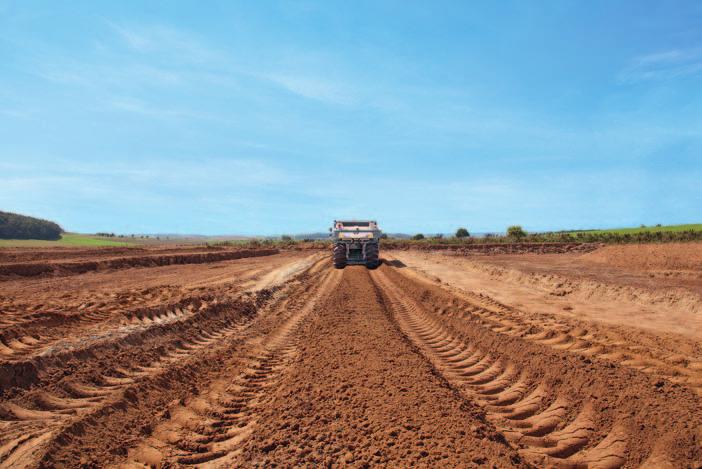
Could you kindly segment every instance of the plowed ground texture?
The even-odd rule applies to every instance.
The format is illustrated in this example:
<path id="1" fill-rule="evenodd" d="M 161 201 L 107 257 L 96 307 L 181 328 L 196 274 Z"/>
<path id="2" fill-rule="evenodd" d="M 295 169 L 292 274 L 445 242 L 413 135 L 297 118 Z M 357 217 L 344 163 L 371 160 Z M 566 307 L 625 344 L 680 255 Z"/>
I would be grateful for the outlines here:
<path id="1" fill-rule="evenodd" d="M 390 261 L 371 271 L 361 266 L 333 269 L 330 252 L 281 252 L 258 257 L 204 260 L 198 264 L 138 266 L 55 277 L 18 278 L 0 282 L 0 467 L 266 467 L 329 466 L 450 467 L 679 468 L 702 466 L 702 400 L 697 388 L 657 362 L 643 367 L 630 363 L 630 342 L 608 340 L 602 329 L 530 319 L 491 298 L 450 288 Z"/>

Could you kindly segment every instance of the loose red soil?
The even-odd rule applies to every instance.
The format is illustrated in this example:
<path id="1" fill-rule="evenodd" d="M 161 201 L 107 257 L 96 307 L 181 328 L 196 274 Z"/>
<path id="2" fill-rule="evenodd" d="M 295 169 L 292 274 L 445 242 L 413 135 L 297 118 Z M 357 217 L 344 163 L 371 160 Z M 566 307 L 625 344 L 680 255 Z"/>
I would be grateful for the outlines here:
<path id="1" fill-rule="evenodd" d="M 317 313 L 300 332 L 299 356 L 277 389 L 271 404 L 262 410 L 258 417 L 261 423 L 243 448 L 242 459 L 253 465 L 328 465 L 341 462 L 353 466 L 383 465 L 474 466 L 489 462 L 502 467 L 519 467 L 521 459 L 485 419 L 484 413 L 471 402 L 457 394 L 403 336 L 393 323 L 392 315 L 365 267 L 350 267 L 344 271 L 344 276 Z"/>
<path id="2" fill-rule="evenodd" d="M 667 296 L 644 282 L 650 272 L 691 266 L 680 260 L 640 260 L 625 268 L 618 259 L 649 255 L 626 246 L 587 254 L 483 256 L 478 259 L 441 253 L 385 252 L 386 263 L 374 271 L 359 267 L 334 270 L 328 252 L 305 250 L 225 260 L 208 251 L 162 252 L 126 256 L 124 252 L 76 250 L 36 258 L 35 253 L 13 258 L 11 263 L 62 264 L 148 257 L 186 259 L 195 254 L 200 263 L 161 264 L 157 262 L 64 275 L 7 278 L 0 283 L 0 467 L 112 467 L 371 466 L 481 467 L 654 468 L 702 467 L 702 347 L 697 335 L 677 328 L 695 328 L 696 313 L 681 308 L 683 295 Z M 676 287 L 694 296 L 694 289 Z"/>

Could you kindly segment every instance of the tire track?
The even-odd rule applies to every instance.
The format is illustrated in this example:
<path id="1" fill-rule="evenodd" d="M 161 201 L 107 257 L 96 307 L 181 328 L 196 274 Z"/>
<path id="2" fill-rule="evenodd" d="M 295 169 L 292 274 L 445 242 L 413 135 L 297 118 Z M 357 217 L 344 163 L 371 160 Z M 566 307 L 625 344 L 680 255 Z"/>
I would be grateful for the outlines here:
<path id="1" fill-rule="evenodd" d="M 240 456 L 233 460 L 231 466 L 242 467 L 332 467 L 337 466 L 364 467 L 474 467 L 489 463 L 497 467 L 528 467 L 485 419 L 483 412 L 460 396 L 440 377 L 396 327 L 384 299 L 363 265 L 344 268 L 340 283 L 300 327 L 298 356 L 275 386 L 275 395 L 258 408 L 256 430 L 244 441 Z"/>
<path id="2" fill-rule="evenodd" d="M 84 301 L 72 307 L 63 306 L 63 312 L 43 312 L 9 321 L 4 329 L 0 330 L 0 362 L 12 362 L 46 356 L 62 351 L 85 347 L 86 338 L 95 343 L 99 337 L 109 338 L 114 335 L 118 337 L 126 332 L 156 324 L 165 324 L 174 320 L 181 320 L 207 307 L 208 303 L 215 304 L 219 301 L 241 298 L 246 291 L 238 287 L 240 282 L 236 281 L 202 292 L 187 292 L 177 287 L 167 287 L 115 293 L 111 304 L 106 301 Z"/>
<path id="3" fill-rule="evenodd" d="M 308 294 L 280 305 L 284 313 L 292 309 L 286 320 L 265 337 L 252 337 L 246 347 L 252 350 L 244 361 L 245 368 L 233 378 L 217 380 L 190 402 L 178 405 L 168 410 L 168 419 L 157 427 L 152 436 L 130 452 L 129 460 L 123 467 L 149 467 L 172 464 L 202 467 L 227 467 L 234 465 L 242 444 L 255 429 L 257 418 L 257 409 L 271 399 L 272 390 L 289 364 L 296 355 L 296 342 L 295 333 L 305 319 L 340 281 L 341 272 L 326 269 L 320 282 Z"/>
<path id="4" fill-rule="evenodd" d="M 159 333 L 165 326 L 191 323 L 193 319 L 207 319 L 211 312 L 219 311 L 227 306 L 236 307 L 237 301 L 250 302 L 255 293 L 268 289 L 275 290 L 278 285 L 308 269 L 317 259 L 313 256 L 303 260 L 284 264 L 273 269 L 267 269 L 275 278 L 266 277 L 265 288 L 257 280 L 246 286 L 241 283 L 241 276 L 208 288 L 186 288 L 175 286 L 167 286 L 117 292 L 107 295 L 112 298 L 112 304 L 102 295 L 88 302 L 85 297 L 75 303 L 76 312 L 69 315 L 52 313 L 47 320 L 45 313 L 41 313 L 42 318 L 31 324 L 19 325 L 0 331 L 0 397 L 15 393 L 12 389 L 26 388 L 38 382 L 45 369 L 61 365 L 79 356 L 91 356 L 103 349 L 143 341 L 144 337 L 152 337 L 154 328 Z M 253 269 L 253 273 L 243 275 L 244 279 L 256 278 L 258 269 Z M 40 303 L 37 308 L 45 306 Z"/>
<path id="5" fill-rule="evenodd" d="M 299 260 L 276 256 L 275 262 L 263 263 L 264 258 L 250 258 L 245 261 L 237 260 L 217 266 L 204 266 L 187 270 L 182 266 L 158 269 L 155 278 L 145 279 L 153 286 L 135 288 L 135 278 L 144 277 L 144 271 L 128 277 L 123 272 L 94 274 L 83 288 L 63 279 L 56 279 L 39 282 L 15 281 L 0 286 L 0 363 L 26 360 L 67 348 L 69 342 L 82 343 L 96 334 L 130 325 L 133 318 L 155 317 L 167 313 L 167 309 L 190 308 L 197 302 L 236 297 L 243 293 L 256 291 L 276 285 L 304 270 L 315 260 L 313 255 Z M 101 291 L 105 283 L 115 280 L 129 287 L 110 291 Z M 172 273 L 174 269 L 187 276 L 182 280 Z M 265 286 L 258 281 L 263 274 L 268 279 Z M 203 279 L 192 274 L 200 269 L 203 273 Z M 46 284 L 46 291 L 36 286 Z M 32 294 L 21 297 L 25 290 Z M 159 278 L 170 283 L 158 283 Z M 281 259 L 289 261 L 281 264 Z"/>
<path id="6" fill-rule="evenodd" d="M 37 457 L 52 440 L 56 440 L 66 430 L 103 408 L 114 405 L 124 397 L 126 392 L 137 383 L 146 379 L 154 380 L 163 372 L 227 337 L 241 331 L 244 320 L 215 331 L 202 330 L 193 334 L 187 339 L 180 340 L 171 347 L 163 350 L 162 354 L 158 359 L 138 365 L 128 365 L 114 368 L 111 372 L 100 375 L 95 382 L 85 382 L 78 380 L 64 380 L 58 393 L 43 391 L 34 392 L 26 399 L 32 407 L 27 407 L 11 402 L 0 404 L 0 467 L 29 467 L 35 464 Z"/>
<path id="7" fill-rule="evenodd" d="M 555 350 L 568 352 L 584 356 L 605 359 L 641 372 L 678 384 L 689 387 L 702 397 L 702 357 L 694 354 L 681 353 L 679 348 L 674 350 L 656 337 L 650 338 L 643 331 L 632 334 L 630 330 L 618 332 L 616 327 L 611 327 L 570 319 L 559 318 L 547 313 L 527 312 L 501 303 L 488 296 L 441 284 L 442 288 L 463 301 L 468 306 L 458 310 L 448 307 L 443 310 L 442 314 L 464 318 L 474 318 L 495 332 L 519 338 L 550 347 Z M 432 282 L 424 279 L 422 274 L 415 274 L 423 281 Z"/>
<path id="8" fill-rule="evenodd" d="M 52 365 L 56 371 L 43 379 L 41 390 L 32 389 L 0 403 L 0 467 L 31 467 L 44 457 L 48 447 L 70 446 L 76 433 L 81 433 L 86 424 L 129 405 L 140 389 L 149 389 L 151 383 L 168 382 L 191 362 L 199 363 L 201 357 L 234 340 L 245 332 L 256 312 L 257 304 L 262 304 L 270 295 L 269 289 L 256 293 L 239 294 L 237 299 L 221 301 L 213 295 L 182 307 L 164 309 L 158 308 L 141 312 L 125 319 L 119 331 L 91 336 L 92 348 L 83 346 L 76 350 L 54 350 L 51 359 L 57 362 Z M 115 348 L 124 348 L 122 365 L 115 366 Z M 71 355 L 85 372 L 63 372 L 71 369 Z"/>
<path id="9" fill-rule="evenodd" d="M 495 332 L 517 337 L 564 351 L 609 360 L 630 368 L 665 379 L 673 383 L 689 386 L 698 394 L 702 396 L 702 359 L 691 355 L 686 355 L 656 347 L 649 343 L 645 345 L 632 342 L 631 338 L 611 332 L 604 331 L 594 325 L 585 323 L 580 324 L 566 321 L 546 315 L 528 314 L 515 308 L 500 303 L 490 297 L 462 291 L 459 295 L 474 307 L 470 310 L 463 310 L 463 315 L 472 315 L 483 319 L 485 325 Z"/>
<path id="10" fill-rule="evenodd" d="M 469 398 L 484 407 L 489 417 L 510 442 L 516 446 L 526 446 L 522 453 L 535 463 L 577 467 L 619 468 L 624 464 L 625 436 L 621 430 L 615 429 L 597 446 L 586 452 L 581 451 L 589 442 L 593 424 L 590 415 L 592 411 L 589 407 L 582 408 L 571 422 L 565 421 L 570 403 L 564 396 L 550 396 L 550 390 L 542 383 L 532 384 L 534 379 L 510 360 L 468 344 L 451 334 L 437 321 L 431 318 L 412 300 L 403 296 L 401 292 L 381 274 L 375 278 L 378 284 L 388 295 L 401 328 L 430 358 L 441 372 Z M 545 407 L 547 401 L 553 402 Z"/>
<path id="11" fill-rule="evenodd" d="M 418 301 L 409 294 L 406 282 L 401 285 L 396 282 L 398 274 L 384 267 L 372 276 L 380 288 L 387 295 L 400 328 L 416 344 L 443 375 L 469 399 L 480 404 L 507 440 L 525 457 L 537 465 L 570 468 L 614 468 L 624 466 L 638 466 L 631 457 L 634 452 L 639 459 L 648 453 L 648 462 L 641 460 L 645 466 L 653 461 L 673 461 L 677 455 L 668 455 L 664 448 L 653 441 L 636 442 L 636 447 L 632 448 L 632 440 L 640 440 L 630 434 L 631 422 L 615 416 L 623 414 L 618 410 L 613 418 L 609 417 L 606 406 L 595 405 L 600 397 L 593 393 L 588 399 L 574 398 L 568 385 L 554 385 L 539 372 L 522 364 L 518 357 L 497 348 L 487 348 L 455 331 L 448 324 L 446 319 L 424 306 L 436 300 L 424 289 L 425 301 Z M 492 334 L 493 344 L 498 344 L 500 331 L 495 332 L 479 320 L 471 320 L 472 333 Z M 437 310 L 470 308 L 474 305 L 464 305 L 454 297 L 446 306 L 434 303 Z M 466 323 L 465 318 L 456 312 L 456 319 Z"/>
<path id="12" fill-rule="evenodd" d="M 229 322 L 226 311 L 247 311 L 253 303 L 254 294 L 235 291 L 229 296 L 224 296 L 220 299 L 211 294 L 188 298 L 174 304 L 123 313 L 100 324 L 99 328 L 78 328 L 60 338 L 50 335 L 44 340 L 34 339 L 29 344 L 14 338 L 12 352 L 0 357 L 0 383 L 2 387 L 0 397 L 8 398 L 18 394 L 24 389 L 40 383 L 44 386 L 50 385 L 55 375 L 51 370 L 60 369 L 79 359 L 81 368 L 88 368 L 101 361 L 110 360 L 109 350 L 132 349 L 136 346 L 147 348 L 149 343 L 158 342 L 160 347 L 181 339 L 188 339 L 202 327 L 211 332 L 215 332 L 221 321 Z"/>

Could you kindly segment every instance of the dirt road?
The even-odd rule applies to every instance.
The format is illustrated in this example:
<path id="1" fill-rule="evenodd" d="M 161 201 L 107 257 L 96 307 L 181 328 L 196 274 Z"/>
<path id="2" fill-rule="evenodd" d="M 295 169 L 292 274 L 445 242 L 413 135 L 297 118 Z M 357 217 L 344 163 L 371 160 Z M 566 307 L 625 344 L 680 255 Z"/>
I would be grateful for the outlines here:
<path id="1" fill-rule="evenodd" d="M 367 465 L 470 467 L 698 467 L 702 462 L 702 401 L 695 381 L 699 376 L 689 364 L 656 357 L 657 362 L 637 364 L 631 342 L 611 340 L 606 331 L 561 317 L 551 321 L 507 307 L 491 298 L 447 286 L 392 260 L 374 271 L 357 266 L 334 271 L 325 253 L 283 253 L 270 256 L 194 265 L 141 268 L 52 279 L 18 280 L 0 285 L 4 301 L 15 309 L 1 326 L 0 467 L 224 467 L 260 465 Z M 43 311 L 49 304 L 61 318 L 77 318 L 47 326 Z M 45 282 L 50 282 L 54 292 L 42 293 Z M 91 289 L 74 287 L 78 277 Z M 149 287 L 136 290 L 141 281 Z"/>

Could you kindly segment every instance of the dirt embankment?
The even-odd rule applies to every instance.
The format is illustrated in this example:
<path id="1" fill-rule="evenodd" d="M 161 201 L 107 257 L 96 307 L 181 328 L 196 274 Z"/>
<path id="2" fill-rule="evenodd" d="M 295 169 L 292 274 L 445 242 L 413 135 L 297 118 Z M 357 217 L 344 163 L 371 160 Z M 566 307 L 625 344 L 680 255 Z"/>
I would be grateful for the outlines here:
<path id="1" fill-rule="evenodd" d="M 609 323 L 644 328 L 665 333 L 669 332 L 702 338 L 702 279 L 673 276 L 658 277 L 651 272 L 590 262 L 582 258 L 599 253 L 581 255 L 573 254 L 536 256 L 530 255 L 493 256 L 478 259 L 422 253 L 396 251 L 385 254 L 403 262 L 408 266 L 464 290 L 482 293 L 504 303 L 529 311 L 547 312 L 584 319 L 593 319 Z"/>
<path id="2" fill-rule="evenodd" d="M 85 248 L 62 247 L 42 248 L 23 248 L 10 247 L 0 249 L 0 264 L 39 261 L 43 261 L 59 259 L 93 258 L 100 257 L 112 257 L 128 255 L 144 254 L 149 252 L 145 248 L 135 247 L 107 247 Z"/>
<path id="3" fill-rule="evenodd" d="M 516 254 L 521 253 L 544 254 L 584 252 L 589 252 L 596 249 L 601 245 L 594 243 L 484 243 L 438 244 L 404 243 L 400 242 L 385 241 L 381 243 L 381 249 L 400 250 L 433 251 L 441 251 L 458 255 L 483 255 Z"/>
<path id="4" fill-rule="evenodd" d="M 150 255 L 110 258 L 98 260 L 88 260 L 64 262 L 45 262 L 41 261 L 22 263 L 0 264 L 0 279 L 16 276 L 30 277 L 44 275 L 66 275 L 79 274 L 92 271 L 111 269 L 121 269 L 135 267 L 150 267 L 180 264 L 193 264 L 206 263 L 277 254 L 281 251 L 277 249 L 244 249 L 225 251 L 159 255 Z"/>
<path id="5" fill-rule="evenodd" d="M 663 289 L 649 289 L 607 281 L 607 279 L 599 279 L 571 277 L 556 273 L 544 272 L 527 272 L 502 265 L 481 264 L 476 262 L 471 266 L 474 270 L 499 281 L 528 286 L 544 291 L 553 296 L 585 301 L 592 300 L 611 302 L 612 305 L 624 301 L 646 307 L 660 307 L 670 309 L 685 310 L 697 314 L 702 313 L 702 296 L 679 287 L 670 287 Z"/>
<path id="6" fill-rule="evenodd" d="M 648 244 L 620 245 L 605 246 L 593 252 L 586 254 L 581 257 L 583 261 L 634 270 L 658 271 L 660 270 L 697 271 L 702 278 L 702 243 L 696 242 L 688 243 Z"/>

